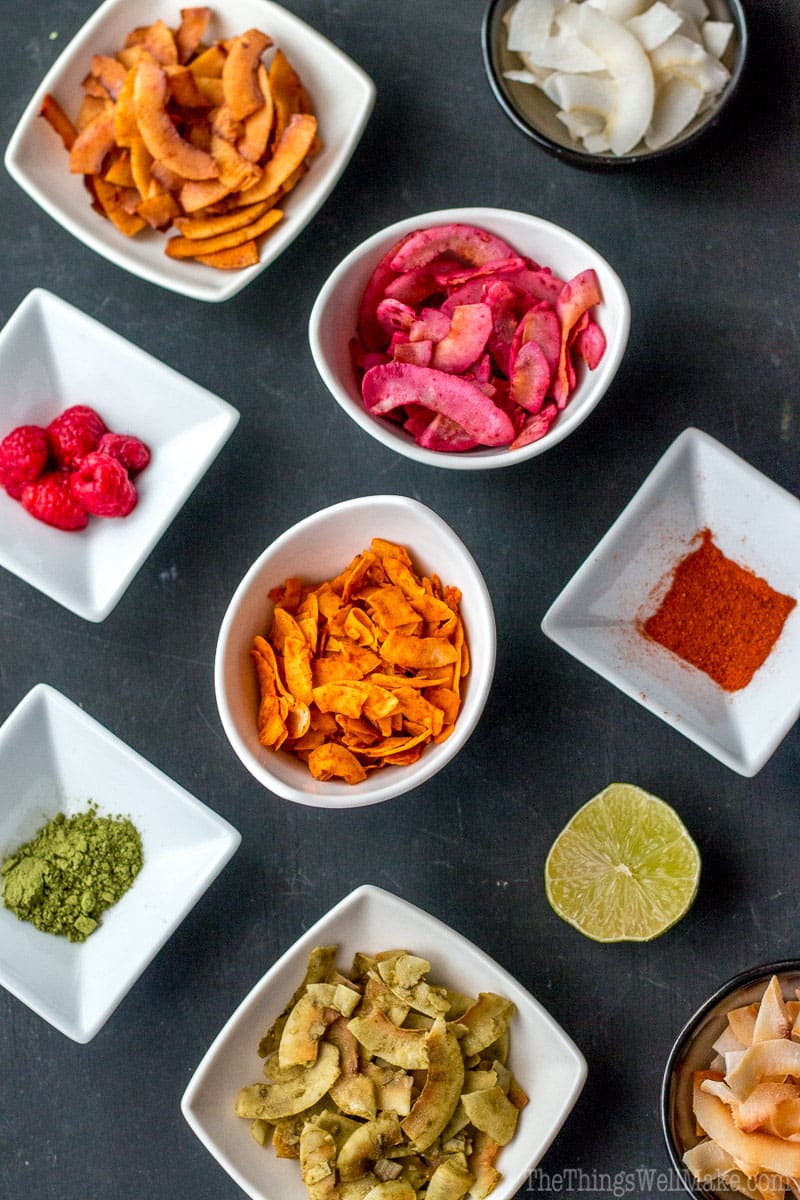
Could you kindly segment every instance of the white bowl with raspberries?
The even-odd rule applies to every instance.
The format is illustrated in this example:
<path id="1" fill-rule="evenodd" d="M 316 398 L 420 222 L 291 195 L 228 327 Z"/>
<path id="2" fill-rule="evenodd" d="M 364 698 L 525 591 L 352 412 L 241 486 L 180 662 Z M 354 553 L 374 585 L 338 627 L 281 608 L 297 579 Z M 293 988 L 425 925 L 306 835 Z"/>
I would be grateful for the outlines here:
<path id="1" fill-rule="evenodd" d="M 0 565 L 91 622 L 103 620 L 119 601 L 141 565 L 229 437 L 238 421 L 238 411 L 225 401 L 206 391 L 72 306 L 43 289 L 35 289 L 24 299 L 0 333 L 0 373 L 5 381 L 0 403 Z"/>

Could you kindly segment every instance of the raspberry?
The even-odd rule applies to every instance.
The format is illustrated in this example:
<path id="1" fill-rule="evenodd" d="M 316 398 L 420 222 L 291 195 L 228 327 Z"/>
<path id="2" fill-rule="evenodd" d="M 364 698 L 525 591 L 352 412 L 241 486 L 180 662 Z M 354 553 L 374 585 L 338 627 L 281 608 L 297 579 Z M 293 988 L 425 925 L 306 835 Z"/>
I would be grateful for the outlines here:
<path id="1" fill-rule="evenodd" d="M 128 515 L 136 505 L 138 497 L 136 490 L 125 469 L 117 459 L 95 450 L 84 457 L 70 477 L 73 495 L 90 514 L 105 517 L 123 517 Z"/>
<path id="2" fill-rule="evenodd" d="M 137 474 L 147 466 L 150 460 L 150 452 L 148 447 L 139 439 L 133 436 L 108 432 L 103 435 L 97 447 L 98 452 L 105 453 L 118 460 L 132 477 Z"/>
<path id="3" fill-rule="evenodd" d="M 73 493 L 70 482 L 71 477 L 69 473 L 64 471 L 51 471 L 42 475 L 34 482 L 25 484 L 22 489 L 20 498 L 23 506 L 32 516 L 41 521 L 62 530 L 81 530 L 88 524 L 88 514 Z"/>
<path id="4" fill-rule="evenodd" d="M 16 428 L 0 442 L 0 483 L 14 499 L 19 499 L 24 485 L 37 479 L 45 469 L 49 455 L 49 443 L 47 433 L 43 428 L 33 425 L 24 425 Z"/>
<path id="5" fill-rule="evenodd" d="M 66 468 L 76 467 L 80 460 L 96 448 L 102 436 L 106 431 L 106 426 L 100 417 L 92 408 L 82 405 L 76 405 L 67 409 L 51 422 L 47 428 L 54 457 L 59 465 Z"/>

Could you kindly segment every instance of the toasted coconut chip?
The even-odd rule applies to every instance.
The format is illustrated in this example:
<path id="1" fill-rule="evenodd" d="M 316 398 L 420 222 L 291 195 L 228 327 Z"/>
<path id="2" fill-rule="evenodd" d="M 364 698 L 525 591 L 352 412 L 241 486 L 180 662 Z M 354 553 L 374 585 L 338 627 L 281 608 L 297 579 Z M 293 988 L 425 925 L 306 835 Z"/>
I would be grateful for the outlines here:
<path id="1" fill-rule="evenodd" d="M 134 102 L 137 122 L 140 133 L 153 157 L 160 160 L 185 179 L 199 181 L 218 178 L 218 169 L 211 156 L 193 146 L 180 135 L 166 110 L 168 91 L 166 75 L 157 62 L 143 57 L 137 69 L 134 90 Z"/>
<path id="2" fill-rule="evenodd" d="M 336 1047 L 328 1043 L 321 1043 L 316 1061 L 295 1080 L 270 1085 L 256 1084 L 241 1089 L 237 1102 L 237 1115 L 271 1121 L 299 1113 L 313 1106 L 327 1094 L 339 1074 L 339 1055 Z"/>
<path id="3" fill-rule="evenodd" d="M 735 1169 L 734 1159 L 712 1139 L 706 1139 L 684 1153 L 682 1162 L 697 1180 L 701 1182 L 712 1183 L 726 1173 Z"/>
<path id="4" fill-rule="evenodd" d="M 788 1142 L 768 1134 L 758 1133 L 745 1133 L 737 1128 L 730 1111 L 719 1099 L 704 1092 L 699 1086 L 695 1086 L 693 1100 L 694 1113 L 701 1128 L 738 1162 L 757 1164 L 761 1170 L 785 1176 L 797 1177 L 800 1173 L 800 1144 Z"/>
<path id="5" fill-rule="evenodd" d="M 164 66 L 178 63 L 178 52 L 173 32 L 163 20 L 159 19 L 146 29 L 141 45 L 143 49 L 158 63 Z"/>
<path id="6" fill-rule="evenodd" d="M 241 269 L 256 265 L 260 260 L 258 248 L 256 241 L 250 240 L 237 246 L 207 254 L 196 254 L 195 260 L 222 270 L 230 270 Z"/>
<path id="7" fill-rule="evenodd" d="M 337 1167 L 341 1181 L 345 1181 L 356 1179 L 367 1174 L 375 1162 L 384 1155 L 385 1150 L 400 1143 L 402 1139 L 402 1131 L 396 1114 L 388 1112 L 379 1115 L 376 1119 L 360 1125 L 344 1143 L 337 1157 Z"/>
<path id="8" fill-rule="evenodd" d="M 794 1141 L 800 1141 L 800 1100 L 794 1098 L 784 1100 L 778 1104 L 770 1118 L 764 1125 L 765 1131 L 769 1132 L 778 1137 Z"/>
<path id="9" fill-rule="evenodd" d="M 473 1005 L 458 1018 L 459 1023 L 467 1027 L 467 1031 L 462 1040 L 463 1054 L 468 1057 L 481 1051 L 492 1045 L 505 1031 L 515 1010 L 512 1002 L 494 993 L 480 993 Z"/>
<path id="10" fill-rule="evenodd" d="M 146 221 L 135 213 L 139 200 L 139 193 L 134 189 L 126 189 L 110 184 L 98 176 L 94 176 L 94 192 L 105 214 L 120 232 L 127 236 L 132 237 L 146 225 Z"/>
<path id="11" fill-rule="evenodd" d="M 313 948 L 309 955 L 303 980 L 285 1008 L 260 1041 L 257 1053 L 263 1058 L 277 1050 L 282 1030 L 289 1013 L 306 990 L 309 984 L 326 980 L 335 963 L 336 953 L 336 946 L 323 946 Z"/>
<path id="12" fill-rule="evenodd" d="M 514 1135 L 520 1111 L 513 1105 L 499 1086 L 495 1086 L 463 1094 L 461 1098 L 461 1102 L 472 1124 L 501 1146 L 507 1144 Z"/>
<path id="13" fill-rule="evenodd" d="M 380 1182 L 367 1193 L 363 1200 L 416 1200 L 417 1194 L 415 1188 L 406 1180 L 397 1179 Z"/>
<path id="14" fill-rule="evenodd" d="M 464 1074 L 464 1064 L 458 1040 L 446 1024 L 443 1017 L 437 1017 L 426 1039 L 428 1054 L 428 1068 L 424 1086 L 409 1115 L 402 1123 L 402 1130 L 415 1147 L 421 1151 L 427 1149 L 443 1130 L 452 1116 L 461 1094 Z"/>
<path id="15" fill-rule="evenodd" d="M 312 751 L 308 758 L 308 765 L 313 777 L 324 782 L 332 778 L 340 778 L 351 784 L 362 782 L 366 777 L 366 772 L 355 756 L 345 746 L 327 741 Z"/>
<path id="16" fill-rule="evenodd" d="M 222 74 L 224 92 L 226 101 L 236 119 L 242 120 L 258 109 L 263 103 L 263 96 L 259 86 L 257 74 L 262 53 L 272 44 L 272 38 L 256 29 L 251 29 L 233 40 L 229 47 Z"/>
<path id="17" fill-rule="evenodd" d="M 800 1097 L 800 1089 L 797 1085 L 785 1082 L 758 1083 L 746 1098 L 739 1103 L 733 1112 L 734 1121 L 738 1128 L 746 1132 L 752 1132 L 760 1128 L 769 1129 L 780 1106 L 786 1101 L 797 1101 Z"/>
<path id="18" fill-rule="evenodd" d="M 379 1009 L 374 1009 L 368 1015 L 355 1017 L 348 1023 L 350 1031 L 369 1053 L 407 1070 L 427 1069 L 429 1063 L 426 1031 L 403 1028 L 394 1024 L 386 1014 Z"/>
<path id="19" fill-rule="evenodd" d="M 753 1034 L 759 1006 L 755 1003 L 732 1010 L 728 1014 L 728 1023 L 734 1035 L 746 1048 L 752 1044 Z"/>
<path id="20" fill-rule="evenodd" d="M 243 120 L 243 133 L 237 145 L 238 152 L 245 158 L 253 162 L 258 162 L 266 151 L 274 116 L 274 104 L 269 84 L 268 74 L 263 64 L 259 64 L 256 75 L 257 84 L 262 98 L 261 104 Z"/>
<path id="21" fill-rule="evenodd" d="M 247 241 L 258 238 L 283 218 L 283 211 L 271 208 L 255 221 L 248 225 L 208 239 L 195 239 L 180 237 L 171 237 L 166 244 L 166 252 L 170 257 L 179 259 L 192 258 L 202 255 L 206 255 L 238 246 Z"/>
<path id="22" fill-rule="evenodd" d="M 703 1091 L 710 1095 L 714 1095 L 729 1107 L 733 1109 L 738 1108 L 739 1103 L 739 1099 L 731 1090 L 727 1083 L 720 1079 L 708 1078 L 702 1082 L 701 1086 Z"/>
<path id="23" fill-rule="evenodd" d="M 800 1045 L 787 1039 L 776 1039 L 757 1043 L 744 1052 L 737 1064 L 726 1076 L 727 1083 L 738 1098 L 745 1099 L 757 1084 L 767 1081 L 782 1080 L 788 1075 L 800 1079 Z"/>
<path id="24" fill-rule="evenodd" d="M 468 1157 L 468 1169 L 475 1176 L 475 1181 L 470 1190 L 470 1200 L 483 1200 L 494 1190 L 501 1178 L 500 1172 L 494 1166 L 500 1147 L 484 1132 L 478 1131 L 474 1139 L 473 1151 Z"/>
<path id="25" fill-rule="evenodd" d="M 752 1044 L 775 1039 L 789 1038 L 792 1026 L 777 976 L 773 975 L 763 995 L 759 1006 L 752 1037 Z"/>
<path id="26" fill-rule="evenodd" d="M 301 1175 L 309 1196 L 310 1200 L 336 1200 L 337 1194 L 335 1173 L 336 1155 L 336 1145 L 332 1134 L 313 1122 L 305 1123 L 300 1135 L 299 1152 Z"/>
<path id="27" fill-rule="evenodd" d="M 744 1044 L 740 1042 L 728 1024 L 723 1032 L 712 1045 L 712 1049 L 719 1055 L 723 1056 L 727 1053 L 740 1051 L 746 1048 Z"/>
<path id="28" fill-rule="evenodd" d="M 181 22 L 175 33 L 175 42 L 178 53 L 179 62 L 183 64 L 189 61 L 195 54 L 204 36 L 210 20 L 211 10 L 205 6 L 197 6 L 181 9 Z"/>
<path id="29" fill-rule="evenodd" d="M 73 142 L 70 152 L 70 171 L 76 173 L 99 175 L 105 160 L 115 146 L 113 107 L 104 108 L 82 129 Z"/>
<path id="30" fill-rule="evenodd" d="M 327 1027 L 337 1016 L 336 1011 L 321 1003 L 307 989 L 289 1013 L 281 1035 L 278 1051 L 278 1063 L 282 1069 L 298 1065 L 307 1065 L 316 1061 L 320 1041 Z"/>
<path id="31" fill-rule="evenodd" d="M 430 971 L 430 963 L 416 956 L 402 952 L 397 955 L 378 964 L 378 972 L 382 980 L 397 997 L 412 1008 L 432 1017 L 445 1013 L 449 1010 L 450 1005 L 444 989 L 433 987 L 422 978 Z"/>

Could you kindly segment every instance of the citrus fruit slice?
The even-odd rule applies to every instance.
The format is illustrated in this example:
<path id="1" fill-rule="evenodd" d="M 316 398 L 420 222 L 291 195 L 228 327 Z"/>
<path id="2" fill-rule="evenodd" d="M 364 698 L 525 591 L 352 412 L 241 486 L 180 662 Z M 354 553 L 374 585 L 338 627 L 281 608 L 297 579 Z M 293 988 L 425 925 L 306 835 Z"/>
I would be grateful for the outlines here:
<path id="1" fill-rule="evenodd" d="M 700 873 L 700 857 L 697 847 L 677 814 L 668 804 L 634 785 L 613 783 L 578 810 L 553 843 L 545 865 L 546 894 L 556 913 L 585 935 L 600 942 L 649 941 L 666 931 L 686 913 L 696 896 Z"/>

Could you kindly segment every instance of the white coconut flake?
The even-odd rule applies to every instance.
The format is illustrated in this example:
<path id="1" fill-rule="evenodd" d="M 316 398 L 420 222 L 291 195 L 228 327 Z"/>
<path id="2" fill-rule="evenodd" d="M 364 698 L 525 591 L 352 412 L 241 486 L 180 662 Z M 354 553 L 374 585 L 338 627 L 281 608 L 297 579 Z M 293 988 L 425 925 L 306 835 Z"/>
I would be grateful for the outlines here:
<path id="1" fill-rule="evenodd" d="M 548 82 L 552 87 L 546 92 L 560 108 L 570 112 L 578 110 L 598 115 L 606 123 L 615 106 L 617 97 L 617 85 L 613 80 L 589 75 L 577 76 L 561 73 L 552 76 Z"/>
<path id="2" fill-rule="evenodd" d="M 584 145 L 588 153 L 597 154 L 602 154 L 607 152 L 612 149 L 609 139 L 605 131 L 599 133 L 586 135 L 584 138 Z"/>
<path id="3" fill-rule="evenodd" d="M 732 35 L 734 27 L 730 22 L 713 21 L 709 20 L 704 23 L 701 31 L 704 45 L 708 53 L 718 59 L 722 58 L 726 51 Z"/>
<path id="4" fill-rule="evenodd" d="M 577 140 L 582 140 L 591 135 L 602 132 L 605 125 L 605 119 L 598 114 L 584 111 L 568 111 L 560 110 L 557 114 L 558 119 L 563 123 L 573 138 Z"/>
<path id="5" fill-rule="evenodd" d="M 645 135 L 645 142 L 649 149 L 656 150 L 662 148 L 681 134 L 696 116 L 703 98 L 702 90 L 684 78 L 669 78 L 657 91 L 652 121 Z"/>
<path id="6" fill-rule="evenodd" d="M 532 72 L 522 69 L 511 69 L 503 72 L 503 77 L 509 81 L 529 84 L 533 85 L 537 85 L 541 82 Z"/>
<path id="7" fill-rule="evenodd" d="M 547 78 L 552 74 L 550 69 L 537 66 L 529 55 L 522 53 L 520 56 L 526 69 L 534 78 L 536 85 L 542 87 Z"/>
<path id="8" fill-rule="evenodd" d="M 582 41 L 569 34 L 559 33 L 531 46 L 526 53 L 535 65 L 558 71 L 566 71 L 576 73 L 585 73 L 604 69 L 605 64 L 603 59 L 595 53 Z"/>
<path id="9" fill-rule="evenodd" d="M 692 83 L 700 89 L 702 93 L 715 95 L 724 87 L 730 77 L 727 69 L 701 46 L 680 34 L 675 34 L 652 52 L 650 60 L 654 71 L 659 82 L 666 78 L 680 77 Z"/>
<path id="10" fill-rule="evenodd" d="M 623 23 L 640 14 L 648 7 L 648 0 L 585 0 L 588 5 L 602 12 L 612 20 Z"/>
<path id="11" fill-rule="evenodd" d="M 606 68 L 617 84 L 615 105 L 608 119 L 606 129 L 610 147 L 616 155 L 628 154 L 642 138 L 652 119 L 655 89 L 653 73 L 648 57 L 635 37 L 623 26 L 585 3 L 581 8 L 578 29 L 582 41 L 603 60 Z"/>
<path id="12" fill-rule="evenodd" d="M 703 46 L 703 41 L 701 27 L 692 17 L 675 14 L 680 17 L 681 23 L 677 32 L 699 45 Z"/>
<path id="13" fill-rule="evenodd" d="M 690 18 L 699 23 L 708 18 L 709 14 L 709 10 L 704 0 L 670 0 L 670 6 L 676 11 Z"/>
<path id="14" fill-rule="evenodd" d="M 510 9 L 506 16 L 508 33 L 507 47 L 510 52 L 525 51 L 532 45 L 550 36 L 556 8 L 555 0 L 517 0 L 516 4 Z"/>
<path id="15" fill-rule="evenodd" d="M 647 52 L 651 51 L 661 44 L 681 27 L 681 17 L 660 0 L 656 0 L 654 4 L 642 14 L 632 18 L 625 23 L 628 30 L 634 34 Z"/>

